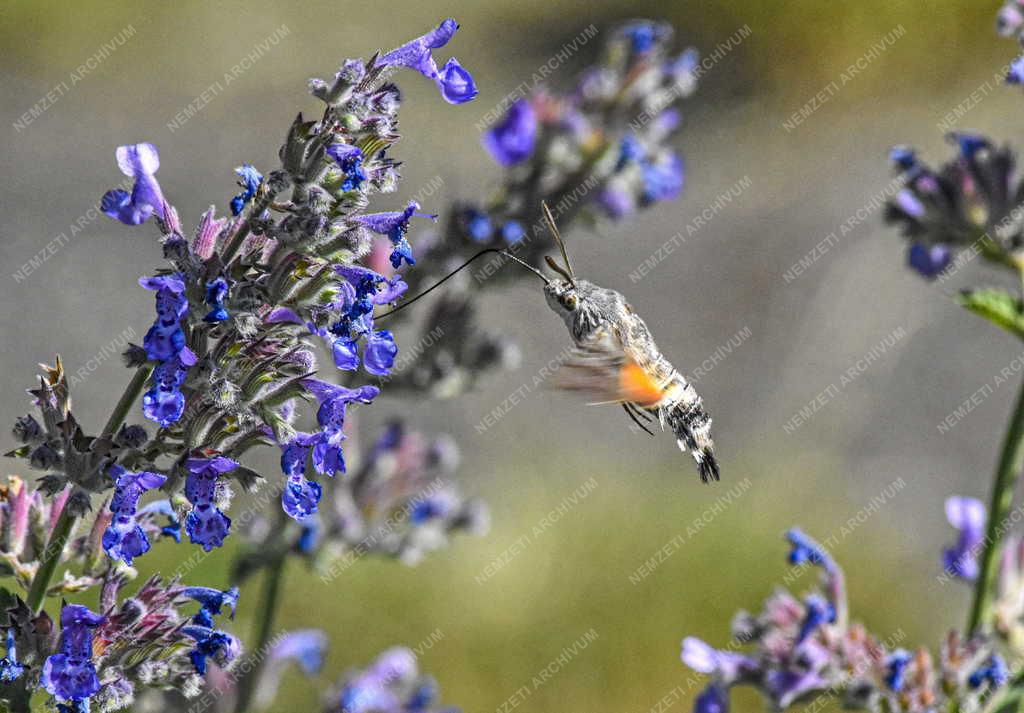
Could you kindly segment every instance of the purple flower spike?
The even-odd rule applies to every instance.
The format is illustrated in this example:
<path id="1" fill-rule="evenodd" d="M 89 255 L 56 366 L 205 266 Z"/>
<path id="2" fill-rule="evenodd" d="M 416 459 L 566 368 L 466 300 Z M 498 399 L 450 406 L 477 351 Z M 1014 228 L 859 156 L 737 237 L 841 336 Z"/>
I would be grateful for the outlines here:
<path id="1" fill-rule="evenodd" d="M 956 577 L 970 581 L 978 578 L 979 566 L 977 559 L 979 547 L 984 540 L 984 531 L 987 519 L 986 507 L 978 500 L 970 497 L 954 496 L 946 500 L 945 509 L 948 522 L 960 532 L 956 543 L 944 551 L 943 564 L 945 571 Z"/>
<path id="2" fill-rule="evenodd" d="M 101 210 L 108 216 L 128 225 L 138 225 L 146 221 L 153 215 L 163 218 L 165 201 L 155 175 L 160 165 L 158 152 L 155 146 L 149 142 L 117 147 L 116 157 L 119 168 L 125 175 L 134 178 L 135 182 L 131 193 L 118 189 L 108 191 L 101 200 Z"/>
<path id="3" fill-rule="evenodd" d="M 101 686 L 92 660 L 93 648 L 93 629 L 104 621 L 104 617 L 95 614 L 82 605 L 66 605 L 61 612 L 61 624 L 62 630 L 60 642 L 61 652 L 48 657 L 44 663 L 40 683 L 51 695 L 62 701 L 83 701 L 95 694 Z"/>
<path id="4" fill-rule="evenodd" d="M 221 546 L 230 529 L 231 520 L 216 507 L 217 478 L 239 466 L 237 462 L 221 456 L 210 459 L 192 458 L 186 464 L 190 474 L 187 479 L 185 489 L 186 497 L 193 506 L 186 519 L 185 528 L 192 542 L 200 545 L 207 551 Z"/>
<path id="5" fill-rule="evenodd" d="M 495 160 L 502 166 L 510 166 L 524 161 L 533 153 L 538 129 L 538 123 L 535 111 L 527 99 L 520 98 L 510 106 L 503 120 L 483 135 L 482 140 L 484 146 Z"/>
<path id="6" fill-rule="evenodd" d="M 135 557 L 142 555 L 150 549 L 151 545 L 145 533 L 136 518 L 139 499 L 145 491 L 159 487 L 166 481 L 166 476 L 149 472 L 130 472 L 118 465 L 112 465 L 107 472 L 115 479 L 115 492 L 109 507 L 113 517 L 102 537 L 102 544 L 108 555 L 113 559 L 119 559 L 130 565 Z"/>
<path id="7" fill-rule="evenodd" d="M 432 50 L 442 47 L 448 43 L 458 29 L 458 25 L 454 19 L 448 18 L 432 31 L 403 45 L 379 58 L 379 64 L 387 66 L 402 66 L 416 70 L 437 84 L 444 99 L 450 103 L 459 104 L 470 101 L 478 95 L 473 78 L 454 58 L 450 59 L 442 70 L 438 71 L 437 65 L 432 55 Z"/>

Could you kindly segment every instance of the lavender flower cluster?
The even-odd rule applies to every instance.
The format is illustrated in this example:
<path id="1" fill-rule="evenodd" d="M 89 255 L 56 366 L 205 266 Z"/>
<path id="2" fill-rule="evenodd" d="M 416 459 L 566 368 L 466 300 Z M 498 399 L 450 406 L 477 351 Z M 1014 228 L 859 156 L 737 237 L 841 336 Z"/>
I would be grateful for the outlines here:
<path id="1" fill-rule="evenodd" d="M 371 198 L 400 188 L 399 162 L 392 158 L 402 94 L 391 77 L 403 67 L 430 79 L 448 104 L 461 105 L 478 96 L 475 78 L 453 57 L 440 65 L 434 54 L 453 40 L 459 25 L 447 18 L 438 27 L 390 52 L 344 62 L 332 78 L 310 80 L 309 91 L 322 105 L 317 118 L 295 117 L 279 150 L 280 166 L 261 171 L 248 163 L 236 168 L 238 189 L 221 217 L 212 205 L 188 231 L 159 185 L 159 149 L 146 141 L 116 149 L 116 164 L 133 186 L 103 194 L 101 212 L 127 226 L 156 224 L 166 265 L 138 281 L 154 298 L 154 319 L 141 344 L 129 346 L 124 356 L 132 377 L 102 430 L 90 431 L 76 420 L 62 361 L 46 366 L 31 394 L 36 412 L 17 419 L 12 433 L 20 444 L 8 454 L 40 472 L 33 486 L 12 475 L 0 493 L 0 572 L 14 580 L 15 591 L 0 589 L 0 620 L 7 652 L 0 662 L 0 699 L 10 711 L 29 711 L 36 693 L 59 711 L 120 710 L 139 700 L 163 708 L 199 696 L 204 709 L 239 712 L 268 707 L 289 662 L 311 676 L 321 669 L 328 640 L 319 630 L 301 630 L 269 638 L 287 562 L 297 558 L 330 578 L 365 554 L 415 563 L 459 533 L 482 534 L 488 527 L 488 509 L 454 485 L 459 451 L 449 437 L 423 435 L 399 420 L 388 422 L 364 454 L 353 446 L 355 413 L 388 391 L 452 395 L 495 366 L 510 365 L 516 350 L 504 337 L 475 327 L 465 283 L 445 295 L 428 315 L 426 329 L 447 328 L 450 336 L 401 366 L 395 328 L 381 328 L 382 310 L 482 247 L 502 245 L 536 263 L 547 247 L 539 237 L 541 200 L 554 204 L 564 229 L 583 211 L 615 220 L 680 194 L 683 164 L 667 142 L 680 120 L 674 104 L 695 89 L 695 52 L 670 56 L 671 27 L 637 20 L 612 33 L 602 58 L 565 96 L 545 88 L 515 102 L 482 141 L 504 172 L 504 189 L 488 201 L 455 205 L 443 231 L 410 240 L 411 227 L 438 219 L 410 200 L 401 211 L 371 211 Z M 348 713 L 440 711 L 436 683 L 419 673 L 412 651 L 394 647 L 362 671 L 350 672 L 326 695 L 325 709 Z M 222 590 L 154 576 L 129 593 L 135 563 L 161 541 L 187 542 L 209 553 L 240 533 L 242 541 L 230 572 L 236 586 Z M 241 603 L 238 585 L 259 572 L 268 584 L 249 654 L 229 624 Z M 270 479 L 242 463 L 260 445 L 278 449 L 281 475 Z M 48 599 L 93 592 L 95 605 L 62 601 L 57 622 L 44 609 Z M 237 515 L 236 490 L 248 492 L 248 509 Z M 319 350 L 329 355 L 334 371 L 318 366 Z M 281 502 L 269 515 L 262 507 L 270 499 Z M 145 424 L 132 422 L 139 402 Z"/>

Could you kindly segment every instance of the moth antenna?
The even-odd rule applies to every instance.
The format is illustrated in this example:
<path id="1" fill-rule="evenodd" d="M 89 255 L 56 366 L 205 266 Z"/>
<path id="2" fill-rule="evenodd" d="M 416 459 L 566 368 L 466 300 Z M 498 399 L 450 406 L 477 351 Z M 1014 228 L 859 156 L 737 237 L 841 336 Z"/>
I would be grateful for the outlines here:
<path id="1" fill-rule="evenodd" d="M 573 278 L 564 268 L 559 265 L 549 256 L 545 256 L 545 261 L 551 269 L 571 283 L 573 283 Z"/>
<path id="2" fill-rule="evenodd" d="M 538 276 L 546 284 L 550 281 L 542 272 L 503 249 L 489 248 L 478 252 L 437 282 L 417 295 L 386 312 L 374 316 L 375 320 L 391 315 L 407 307 L 442 285 L 481 256 L 492 253 L 498 253 L 518 263 Z"/>
<path id="3" fill-rule="evenodd" d="M 552 214 L 546 202 L 542 201 L 541 203 L 546 223 L 556 242 L 561 252 L 568 274 L 567 278 L 571 284 L 575 287 L 575 275 L 570 262 L 565 245 L 562 239 Z M 559 270 L 559 273 L 566 274 Z"/>

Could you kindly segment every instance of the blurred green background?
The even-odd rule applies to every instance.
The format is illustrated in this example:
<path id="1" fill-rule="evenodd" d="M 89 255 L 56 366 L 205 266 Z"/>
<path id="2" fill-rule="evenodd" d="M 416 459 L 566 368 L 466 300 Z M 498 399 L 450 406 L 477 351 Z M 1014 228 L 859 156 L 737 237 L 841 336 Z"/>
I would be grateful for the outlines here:
<path id="1" fill-rule="evenodd" d="M 449 50 L 473 71 L 482 93 L 473 104 L 451 108 L 422 77 L 401 74 L 404 179 L 396 204 L 439 174 L 445 183 L 429 201 L 429 211 L 497 184 L 497 174 L 479 145 L 477 121 L 591 22 L 604 32 L 618 20 L 642 15 L 672 21 L 680 43 L 708 52 L 746 25 L 751 34 L 711 69 L 686 105 L 679 144 L 688 165 L 685 196 L 626 223 L 569 235 L 577 272 L 625 292 L 674 362 L 688 372 L 745 328 L 751 334 L 697 384 L 712 413 L 723 466 L 723 483 L 702 488 L 670 439 L 632 435 L 618 409 L 596 409 L 540 388 L 482 434 L 473 426 L 561 351 L 568 337 L 531 284 L 483 295 L 485 318 L 523 344 L 523 366 L 454 401 L 407 403 L 386 399 L 363 411 L 367 428 L 402 410 L 420 430 L 452 432 L 463 448 L 460 487 L 490 501 L 495 525 L 486 539 L 464 539 L 415 568 L 365 561 L 328 586 L 292 565 L 282 626 L 323 626 L 333 639 L 328 665 L 315 686 L 290 673 L 274 711 L 307 710 L 338 674 L 393 644 L 419 645 L 422 667 L 440 680 L 444 700 L 470 711 L 496 711 L 524 685 L 531 691 L 519 710 L 647 712 L 663 698 L 672 710 L 686 710 L 697 688 L 677 657 L 680 637 L 692 633 L 724 645 L 735 608 L 755 609 L 786 574 L 781 533 L 793 523 L 836 543 L 834 553 L 847 569 L 853 613 L 884 637 L 902 627 L 909 642 L 932 646 L 965 616 L 966 591 L 935 583 L 941 544 L 950 538 L 941 503 L 952 492 L 984 497 L 1013 388 L 1001 388 L 947 434 L 936 425 L 1018 354 L 1014 345 L 948 299 L 958 286 L 996 279 L 975 265 L 944 285 L 928 285 L 904 270 L 902 244 L 872 211 L 794 281 L 782 275 L 871 200 L 891 179 L 886 152 L 893 143 L 912 142 L 936 162 L 944 157 L 942 117 L 967 100 L 973 105 L 957 126 L 1015 140 L 1022 97 L 993 79 L 1016 50 L 992 30 L 998 2 L 861 0 L 845 4 L 800 0 L 713 2 L 320 2 L 9 2 L 2 6 L 0 256 L 3 293 L 0 394 L 11 418 L 22 409 L 37 363 L 59 351 L 72 372 L 130 326 L 140 332 L 150 319 L 151 299 L 134 281 L 161 263 L 152 230 L 131 231 L 104 219 L 90 223 L 25 280 L 13 275 L 120 179 L 112 154 L 117 144 L 152 140 L 162 151 L 161 184 L 189 225 L 211 201 L 223 207 L 234 192 L 232 168 L 243 162 L 272 167 L 283 132 L 298 108 L 312 108 L 304 80 L 333 73 L 341 59 L 395 46 L 453 15 L 463 26 Z M 887 335 L 902 327 L 906 336 L 807 423 L 789 434 L 782 425 Z M 639 283 L 628 273 L 744 176 L 751 187 Z M 108 359 L 75 388 L 76 414 L 87 423 L 99 423 L 126 375 L 116 359 Z M 178 131 L 167 129 L 175 115 L 282 25 L 288 34 Z M 898 26 L 906 32 L 801 124 L 788 131 L 783 122 Z M 23 129 L 18 118 L 128 25 L 133 36 Z M 536 690 L 532 677 L 592 628 L 598 637 Z M 226 585 L 230 546 L 203 561 L 190 581 Z M 542 518 L 591 477 L 598 486 L 556 523 L 534 535 Z M 563 88 L 593 57 L 599 43 L 592 40 L 551 76 Z M 170 570 L 192 550 L 158 545 L 145 567 Z M 628 576 L 675 537 L 675 553 L 636 585 Z M 480 572 L 525 535 L 524 550 L 482 584 Z M 257 593 L 251 585 L 244 594 L 235 630 L 248 637 Z M 905 485 L 851 529 L 843 525 L 899 479 Z M 760 710 L 760 701 L 746 694 L 734 697 L 734 710 Z M 806 575 L 793 584 L 798 592 L 813 585 Z M 711 512 L 697 534 L 686 529 Z"/>

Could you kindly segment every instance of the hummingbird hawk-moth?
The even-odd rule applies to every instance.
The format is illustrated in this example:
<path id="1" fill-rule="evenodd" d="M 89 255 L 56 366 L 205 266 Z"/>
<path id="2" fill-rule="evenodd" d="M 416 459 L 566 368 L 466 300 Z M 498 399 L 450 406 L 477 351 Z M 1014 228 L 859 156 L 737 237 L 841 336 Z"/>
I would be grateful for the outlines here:
<path id="1" fill-rule="evenodd" d="M 556 374 L 556 387 L 588 393 L 596 398 L 598 404 L 619 404 L 639 427 L 651 434 L 642 421 L 657 419 L 663 429 L 667 425 L 676 436 L 679 448 L 692 454 L 702 481 L 719 480 L 720 473 L 710 432 L 711 419 L 693 385 L 663 356 L 644 322 L 619 292 L 576 278 L 549 208 L 542 205 L 546 221 L 562 253 L 564 268 L 546 256 L 547 265 L 563 279 L 545 279 L 544 293 L 548 306 L 562 318 L 574 342 L 574 351 Z"/>
<path id="2" fill-rule="evenodd" d="M 576 277 L 550 210 L 542 203 L 545 220 L 562 253 L 564 268 L 546 255 L 546 262 L 562 279 L 553 279 L 505 249 L 487 248 L 477 253 L 432 286 L 388 312 L 378 315 L 378 319 L 403 309 L 440 286 L 479 257 L 496 252 L 530 270 L 545 282 L 544 293 L 547 304 L 565 323 L 574 342 L 573 351 L 556 374 L 556 388 L 586 392 L 596 398 L 595 404 L 620 404 L 636 425 L 653 436 L 645 424 L 657 419 L 663 430 L 667 425 L 676 437 L 679 448 L 692 453 L 702 482 L 721 479 L 710 431 L 711 419 L 693 385 L 662 355 L 646 325 L 620 293 Z"/>

